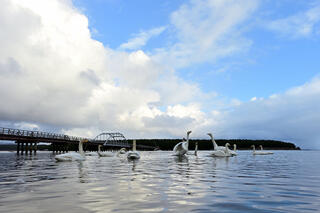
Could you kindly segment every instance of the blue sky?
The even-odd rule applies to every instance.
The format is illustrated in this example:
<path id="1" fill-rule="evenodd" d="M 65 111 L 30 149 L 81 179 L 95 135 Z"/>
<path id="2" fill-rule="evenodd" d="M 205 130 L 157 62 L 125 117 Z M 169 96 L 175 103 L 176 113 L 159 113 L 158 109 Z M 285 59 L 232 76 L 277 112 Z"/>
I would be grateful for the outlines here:
<path id="1" fill-rule="evenodd" d="M 142 0 L 133 1 L 113 0 L 77 0 L 27 1 L 5 0 L 0 12 L 0 25 L 3 33 L 0 37 L 2 49 L 0 53 L 0 97 L 3 102 L 0 108 L 0 125 L 12 127 L 62 132 L 66 134 L 93 137 L 103 131 L 120 131 L 129 137 L 142 138 L 171 137 L 183 137 L 187 130 L 193 129 L 193 137 L 204 138 L 207 132 L 212 132 L 219 138 L 235 138 L 274 139 L 290 141 L 304 147 L 319 147 L 320 136 L 317 125 L 320 120 L 317 110 L 320 106 L 319 50 L 320 46 L 320 1 L 315 0 L 305 1 L 283 0 L 279 1 L 259 0 L 200 0 L 154 1 Z"/>
<path id="2" fill-rule="evenodd" d="M 183 79 L 197 83 L 203 91 L 208 92 L 214 91 L 229 98 L 235 98 L 245 102 L 254 97 L 267 97 L 275 93 L 283 92 L 289 88 L 300 85 L 313 78 L 318 74 L 320 62 L 317 58 L 320 45 L 319 38 L 319 31 L 306 36 L 294 37 L 270 30 L 264 26 L 266 22 L 289 17 L 309 10 L 320 2 L 314 1 L 260 1 L 257 9 L 251 17 L 241 24 L 244 37 L 252 43 L 246 51 L 211 62 L 196 63 L 176 70 L 177 74 Z M 97 31 L 92 37 L 112 48 L 117 48 L 123 43 L 141 32 L 153 28 L 170 25 L 170 17 L 173 12 L 188 1 L 134 1 L 98 0 L 90 1 L 74 0 L 75 6 L 88 16 L 90 28 Z M 155 48 L 160 48 L 174 41 L 176 35 L 168 29 L 160 35 L 151 39 L 141 49 L 147 52 L 153 52 Z"/>

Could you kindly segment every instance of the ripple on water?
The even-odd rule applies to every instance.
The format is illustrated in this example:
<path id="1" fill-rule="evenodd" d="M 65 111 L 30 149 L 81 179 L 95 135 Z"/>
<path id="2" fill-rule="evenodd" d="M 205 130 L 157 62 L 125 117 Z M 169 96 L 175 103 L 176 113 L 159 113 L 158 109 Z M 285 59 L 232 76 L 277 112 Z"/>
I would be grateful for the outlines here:
<path id="1" fill-rule="evenodd" d="M 294 151 L 275 151 L 273 156 L 253 156 L 249 151 L 239 151 L 238 157 L 226 158 L 218 158 L 208 157 L 209 152 L 200 151 L 197 156 L 189 155 L 185 158 L 179 158 L 172 156 L 171 152 L 141 152 L 141 160 L 128 162 L 125 157 L 101 158 L 94 156 L 89 156 L 85 162 L 55 162 L 54 155 L 48 152 L 40 152 L 35 156 L 18 156 L 14 153 L 0 153 L 0 212 L 51 212 L 55 211 L 84 212 L 206 212 L 316 212 L 320 206 L 320 170 L 316 162 L 320 160 L 320 152 Z"/>

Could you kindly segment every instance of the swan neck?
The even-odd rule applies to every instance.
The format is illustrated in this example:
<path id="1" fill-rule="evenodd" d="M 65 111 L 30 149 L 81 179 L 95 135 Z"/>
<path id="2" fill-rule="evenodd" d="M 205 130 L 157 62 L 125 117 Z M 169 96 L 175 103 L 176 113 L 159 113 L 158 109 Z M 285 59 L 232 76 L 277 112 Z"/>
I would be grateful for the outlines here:
<path id="1" fill-rule="evenodd" d="M 189 140 L 189 134 L 187 134 L 186 146 L 188 150 Z"/>
<path id="2" fill-rule="evenodd" d="M 135 151 L 136 151 L 136 140 L 133 140 L 133 146 L 132 150 Z"/>
<path id="3" fill-rule="evenodd" d="M 214 148 L 214 150 L 217 150 L 218 145 L 216 143 L 213 137 L 213 136 L 210 135 Z"/>
<path id="4" fill-rule="evenodd" d="M 79 153 L 82 155 L 84 155 L 83 146 L 83 142 L 82 139 L 79 143 Z"/>
<path id="5" fill-rule="evenodd" d="M 100 149 L 101 145 L 98 145 L 98 153 L 102 152 L 101 151 L 101 147 Z"/>
<path id="6" fill-rule="evenodd" d="M 228 156 L 230 154 L 229 149 L 227 145 L 225 145 L 225 152 Z"/>
<path id="7" fill-rule="evenodd" d="M 234 145 L 234 151 L 236 151 L 236 145 Z"/>
<path id="8" fill-rule="evenodd" d="M 197 156 L 198 147 L 198 143 L 196 143 L 195 148 L 195 155 Z"/>

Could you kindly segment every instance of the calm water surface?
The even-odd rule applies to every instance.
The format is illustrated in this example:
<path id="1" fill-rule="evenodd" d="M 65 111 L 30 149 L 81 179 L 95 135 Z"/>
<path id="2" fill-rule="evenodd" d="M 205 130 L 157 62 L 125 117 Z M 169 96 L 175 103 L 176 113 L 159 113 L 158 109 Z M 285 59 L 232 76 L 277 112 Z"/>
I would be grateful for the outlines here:
<path id="1" fill-rule="evenodd" d="M 0 152 L 0 212 L 142 212 L 320 212 L 320 151 L 274 151 L 275 155 L 254 156 L 248 151 L 239 151 L 237 157 L 225 158 L 216 158 L 208 157 L 209 151 L 199 152 L 198 158 L 190 154 L 187 158 L 179 159 L 171 156 L 171 152 L 158 151 L 156 152 L 140 152 L 142 158 L 137 161 L 129 161 L 125 158 L 101 158 L 93 156 L 88 156 L 86 161 L 80 162 L 55 162 L 53 153 L 47 152 L 38 152 L 36 156 L 19 156 L 11 152 Z"/>

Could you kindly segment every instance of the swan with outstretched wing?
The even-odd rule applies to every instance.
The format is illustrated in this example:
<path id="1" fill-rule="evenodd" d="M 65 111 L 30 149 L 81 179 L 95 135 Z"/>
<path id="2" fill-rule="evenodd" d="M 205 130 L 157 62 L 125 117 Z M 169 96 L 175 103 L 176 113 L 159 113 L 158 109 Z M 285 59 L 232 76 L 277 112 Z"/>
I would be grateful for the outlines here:
<path id="1" fill-rule="evenodd" d="M 192 131 L 188 131 L 187 134 L 187 139 L 184 143 L 184 141 L 180 142 L 177 144 L 175 146 L 173 150 L 175 156 L 181 156 L 185 155 L 188 151 L 189 141 L 189 135 L 190 135 Z"/>

